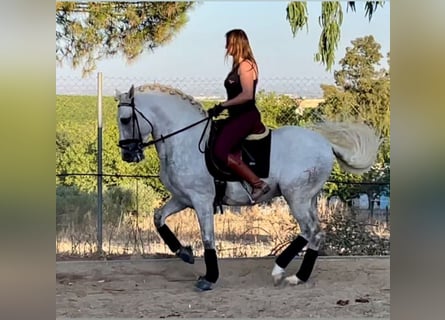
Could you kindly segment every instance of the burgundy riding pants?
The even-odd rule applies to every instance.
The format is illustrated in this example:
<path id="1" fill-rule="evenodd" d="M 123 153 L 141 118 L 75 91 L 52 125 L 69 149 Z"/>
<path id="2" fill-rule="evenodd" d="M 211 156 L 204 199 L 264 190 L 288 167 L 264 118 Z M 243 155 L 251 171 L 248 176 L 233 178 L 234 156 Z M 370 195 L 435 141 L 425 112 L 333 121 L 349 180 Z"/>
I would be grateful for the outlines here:
<path id="1" fill-rule="evenodd" d="M 262 133 L 264 130 L 264 126 L 261 121 L 261 116 L 257 108 L 247 111 L 239 115 L 229 117 L 226 123 L 216 138 L 214 152 L 215 157 L 223 163 L 227 164 L 227 160 L 229 153 L 240 157 L 241 153 L 241 142 L 249 135 L 253 133 Z"/>

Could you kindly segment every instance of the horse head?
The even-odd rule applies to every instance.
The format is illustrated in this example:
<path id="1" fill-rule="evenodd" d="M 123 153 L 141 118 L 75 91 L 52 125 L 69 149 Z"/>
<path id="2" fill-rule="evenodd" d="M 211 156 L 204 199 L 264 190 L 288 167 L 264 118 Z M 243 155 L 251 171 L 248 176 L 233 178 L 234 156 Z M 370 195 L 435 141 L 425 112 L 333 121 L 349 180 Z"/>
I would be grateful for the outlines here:
<path id="1" fill-rule="evenodd" d="M 121 93 L 116 90 L 115 99 L 118 103 L 118 116 L 117 120 L 120 137 L 119 144 L 122 154 L 122 159 L 127 162 L 139 162 L 144 159 L 143 151 L 145 147 L 152 145 L 156 145 L 158 153 L 164 151 L 162 145 L 168 137 L 172 137 L 188 129 L 196 126 L 208 120 L 207 114 L 202 107 L 203 106 L 192 97 L 175 88 L 160 84 L 155 83 L 142 85 L 137 87 L 132 86 L 127 93 Z M 174 139 L 169 140 L 175 145 L 184 145 L 191 140 L 184 135 L 179 135 Z M 196 131 L 195 135 L 199 138 L 202 132 Z M 148 142 L 147 141 L 150 135 L 154 138 Z"/>
<path id="2" fill-rule="evenodd" d="M 145 146 L 144 143 L 152 131 L 152 126 L 150 122 L 135 105 L 135 92 L 133 84 L 127 93 L 120 93 L 117 89 L 115 95 L 115 99 L 118 103 L 118 110 L 117 114 L 118 118 L 118 127 L 120 135 L 119 146 L 121 149 L 121 155 L 123 160 L 127 162 L 141 162 L 144 158 L 143 150 Z"/>

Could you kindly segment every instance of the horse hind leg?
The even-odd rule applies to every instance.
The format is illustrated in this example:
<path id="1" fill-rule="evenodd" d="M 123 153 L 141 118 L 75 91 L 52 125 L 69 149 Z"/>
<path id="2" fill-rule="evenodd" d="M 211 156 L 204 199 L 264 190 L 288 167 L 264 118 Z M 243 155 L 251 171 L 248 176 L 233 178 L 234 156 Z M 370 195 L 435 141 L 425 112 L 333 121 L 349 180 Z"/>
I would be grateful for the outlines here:
<path id="1" fill-rule="evenodd" d="M 308 244 L 308 250 L 306 253 L 299 271 L 296 275 L 286 278 L 286 281 L 291 284 L 296 284 L 304 282 L 308 279 L 314 265 L 317 254 L 314 260 L 314 255 L 312 251 L 316 251 L 318 254 L 318 245 L 320 241 L 317 240 L 320 236 L 321 229 L 317 214 L 316 205 L 316 195 L 309 199 L 304 199 L 284 194 L 285 197 L 293 215 L 300 227 L 301 232 L 285 249 L 276 259 L 272 274 L 274 285 L 278 285 L 284 280 L 285 269 L 298 253 Z"/>
<path id="2" fill-rule="evenodd" d="M 324 233 L 321 229 L 320 223 L 318 218 L 317 209 L 317 196 L 314 196 L 311 200 L 310 205 L 308 209 L 307 214 L 308 219 L 303 219 L 300 225 L 305 231 L 303 232 L 308 240 L 307 245 L 307 249 L 305 253 L 301 264 L 299 269 L 295 275 L 290 276 L 286 278 L 286 282 L 292 285 L 296 285 L 304 283 L 308 280 L 313 270 L 316 261 L 318 256 L 318 251 L 322 242 L 324 239 Z"/>
<path id="3" fill-rule="evenodd" d="M 169 249 L 185 262 L 192 264 L 194 263 L 194 257 L 193 252 L 190 246 L 183 246 L 177 238 L 176 236 L 170 229 L 165 222 L 166 218 L 171 215 L 176 213 L 186 208 L 186 206 L 181 203 L 174 198 L 171 198 L 166 204 L 155 212 L 154 217 L 154 223 L 158 233 L 169 248 Z"/>
<path id="4" fill-rule="evenodd" d="M 280 255 L 276 258 L 274 267 L 272 271 L 273 282 L 275 286 L 279 285 L 284 279 L 285 269 L 291 261 L 304 247 L 308 242 L 302 235 L 298 235 L 283 251 Z"/>

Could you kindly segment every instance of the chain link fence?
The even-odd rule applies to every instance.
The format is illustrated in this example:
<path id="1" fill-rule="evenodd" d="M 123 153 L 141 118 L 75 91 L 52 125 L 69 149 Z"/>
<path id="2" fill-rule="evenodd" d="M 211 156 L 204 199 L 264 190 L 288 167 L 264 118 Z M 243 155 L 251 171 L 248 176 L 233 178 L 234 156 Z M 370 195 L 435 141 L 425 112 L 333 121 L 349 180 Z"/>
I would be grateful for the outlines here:
<path id="1" fill-rule="evenodd" d="M 115 89 L 126 91 L 132 85 L 138 86 L 147 83 L 158 83 L 168 85 L 177 88 L 186 93 L 198 99 L 224 99 L 226 94 L 223 84 L 223 79 L 204 77 L 178 77 L 174 78 L 126 77 L 109 76 L 104 73 L 104 81 L 103 92 L 104 96 L 113 96 Z M 269 92 L 274 92 L 287 95 L 294 97 L 301 97 L 313 99 L 321 98 L 323 93 L 320 87 L 321 84 L 333 84 L 333 78 L 327 77 L 272 77 L 259 80 L 257 91 L 263 90 Z M 61 95 L 97 95 L 97 80 L 96 76 L 91 76 L 83 78 L 72 76 L 56 75 L 56 94 Z"/>
<path id="2" fill-rule="evenodd" d="M 56 117 L 57 121 L 56 136 L 56 200 L 56 253 L 60 255 L 92 255 L 98 251 L 98 204 L 103 210 L 101 241 L 102 248 L 106 254 L 124 254 L 163 255 L 170 252 L 158 236 L 153 223 L 153 210 L 164 202 L 164 197 L 159 195 L 161 185 L 156 172 L 151 172 L 124 164 L 120 159 L 119 149 L 116 145 L 118 133 L 114 125 L 115 113 L 114 90 L 126 91 L 130 86 L 156 82 L 178 88 L 199 100 L 221 100 L 226 97 L 221 79 L 180 77 L 172 79 L 132 77 L 114 77 L 103 74 L 103 172 L 101 176 L 105 187 L 100 205 L 97 190 L 97 124 L 98 110 L 97 105 L 98 83 L 96 75 L 84 78 L 56 75 Z M 263 256 L 271 253 L 298 232 L 295 222 L 281 198 L 266 206 L 259 205 L 249 208 L 226 208 L 224 214 L 215 216 L 215 222 L 218 247 L 221 256 Z M 322 95 L 320 84 L 332 84 L 332 79 L 314 78 L 278 78 L 261 79 L 258 89 L 300 99 L 319 100 Z M 171 228 L 184 243 L 192 244 L 198 251 L 202 249 L 198 224 L 191 209 L 169 218 L 168 222 Z M 388 221 L 389 209 L 378 206 L 373 213 L 375 220 L 364 219 L 358 233 L 369 235 L 388 231 L 375 221 Z M 320 198 L 320 212 L 327 222 L 334 211 L 347 216 L 363 211 L 357 210 L 351 213 L 349 208 L 337 203 L 327 203 L 326 199 Z M 155 155 L 153 149 L 146 151 L 147 159 L 154 159 Z M 362 254 L 370 254 L 379 250 L 375 251 L 363 251 Z M 359 250 L 351 253 L 360 254 Z"/>

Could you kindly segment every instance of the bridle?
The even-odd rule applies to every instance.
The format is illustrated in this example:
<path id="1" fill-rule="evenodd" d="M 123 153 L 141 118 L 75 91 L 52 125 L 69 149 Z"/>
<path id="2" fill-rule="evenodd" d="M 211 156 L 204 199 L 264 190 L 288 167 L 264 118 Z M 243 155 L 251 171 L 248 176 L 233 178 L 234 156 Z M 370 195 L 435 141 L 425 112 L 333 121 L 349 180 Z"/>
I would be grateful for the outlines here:
<path id="1" fill-rule="evenodd" d="M 166 139 L 189 129 L 205 121 L 207 121 L 206 125 L 199 141 L 199 149 L 202 153 L 204 152 L 200 147 L 203 137 L 208 125 L 212 118 L 209 116 L 190 125 L 178 130 L 156 139 L 144 143 L 140 130 L 139 122 L 137 118 L 138 113 L 150 126 L 153 133 L 154 128 L 151 122 L 140 110 L 136 108 L 134 101 L 134 97 L 133 96 L 129 102 L 121 102 L 118 104 L 118 108 L 125 107 L 129 107 L 132 109 L 133 133 L 133 138 L 127 139 L 119 140 L 118 146 L 123 149 L 129 151 L 134 151 L 135 144 L 140 152 L 144 148 L 155 144 L 159 142 L 165 142 Z M 137 127 L 138 137 L 134 137 L 135 131 Z"/>

